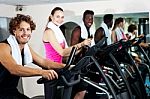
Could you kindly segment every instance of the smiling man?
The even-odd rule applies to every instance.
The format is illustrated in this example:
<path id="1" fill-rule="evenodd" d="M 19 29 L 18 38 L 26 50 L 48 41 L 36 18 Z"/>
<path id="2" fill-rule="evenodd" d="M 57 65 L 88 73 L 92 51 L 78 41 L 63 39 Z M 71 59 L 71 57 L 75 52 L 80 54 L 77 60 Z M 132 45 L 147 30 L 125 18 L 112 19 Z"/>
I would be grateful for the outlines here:
<path id="1" fill-rule="evenodd" d="M 95 30 L 96 29 L 92 28 L 94 17 L 94 12 L 91 10 L 87 10 L 83 13 L 82 24 L 81 22 L 80 26 L 75 27 L 73 31 L 72 32 L 71 39 L 71 43 L 69 44 L 74 45 L 81 42 L 85 39 L 89 38 L 93 38 L 91 37 L 94 36 Z"/>
<path id="2" fill-rule="evenodd" d="M 94 12 L 91 10 L 85 10 L 83 14 L 82 22 L 79 26 L 75 27 L 73 31 L 72 32 L 71 36 L 71 40 L 70 44 L 71 46 L 79 43 L 83 41 L 84 40 L 89 38 L 93 38 L 95 32 L 95 28 L 92 27 L 94 19 Z M 74 99 L 84 99 L 85 94 L 86 92 L 85 90 L 87 86 L 87 84 L 81 81 L 81 82 L 73 87 L 73 96 L 75 96 Z M 80 54 L 76 55 L 76 60 L 74 61 L 77 61 L 81 59 L 82 55 L 79 55 L 82 54 L 84 51 L 83 49 L 80 53 Z M 91 45 L 95 45 L 93 43 L 94 40 L 92 39 L 91 41 Z"/>
<path id="3" fill-rule="evenodd" d="M 22 77 L 41 76 L 46 79 L 50 80 L 58 78 L 58 77 L 57 73 L 53 70 L 51 69 L 58 68 L 62 68 L 66 65 L 64 64 L 56 63 L 49 60 L 43 58 L 34 52 L 30 46 L 28 44 L 29 39 L 30 41 L 32 30 L 35 30 L 36 25 L 35 24 L 32 20 L 30 16 L 29 16 L 18 14 L 16 17 L 12 18 L 9 24 L 9 30 L 11 34 L 6 40 L 1 42 L 0 45 L 0 50 L 1 48 L 0 55 L 0 99 L 29 99 L 28 97 L 18 92 L 17 88 L 18 82 L 21 76 Z M 48 70 L 31 68 L 24 66 L 25 65 L 32 62 L 35 63 L 37 65 L 43 67 L 41 68 L 50 69 Z"/>

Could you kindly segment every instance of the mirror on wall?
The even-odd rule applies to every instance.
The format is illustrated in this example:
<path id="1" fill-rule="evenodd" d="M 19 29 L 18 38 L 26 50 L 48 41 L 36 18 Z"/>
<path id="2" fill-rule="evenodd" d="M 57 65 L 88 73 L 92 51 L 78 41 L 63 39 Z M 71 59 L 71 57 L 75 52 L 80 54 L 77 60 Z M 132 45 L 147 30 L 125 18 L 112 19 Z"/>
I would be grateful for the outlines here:
<path id="1" fill-rule="evenodd" d="M 127 29 L 130 24 L 133 24 L 137 25 L 138 29 L 138 35 L 143 34 L 147 37 L 146 40 L 146 42 L 150 42 L 150 39 L 149 34 L 150 36 L 149 27 L 149 12 L 137 12 L 133 13 L 125 13 L 113 14 L 114 16 L 114 20 L 117 18 L 121 17 L 125 19 L 125 23 L 124 30 L 126 34 L 128 32 Z M 103 16 L 105 15 L 95 15 L 95 22 L 94 20 L 96 28 L 98 28 L 100 25 L 103 19 Z"/>
<path id="2" fill-rule="evenodd" d="M 0 41 L 2 41 L 6 39 L 9 35 L 8 26 L 10 19 L 5 17 L 0 17 Z"/>
<path id="3" fill-rule="evenodd" d="M 68 22 L 64 23 L 64 24 L 60 26 L 60 28 L 64 35 L 66 39 L 68 45 L 70 45 L 71 35 L 73 30 L 77 25 L 78 27 L 78 24 L 74 22 Z"/>
<path id="4" fill-rule="evenodd" d="M 138 29 L 138 35 L 143 34 L 146 36 L 146 40 L 145 41 L 150 43 L 150 39 L 149 24 L 149 12 L 137 12 L 133 13 L 123 13 L 113 14 L 114 16 L 114 21 L 117 18 L 121 17 L 125 19 L 125 25 L 124 30 L 126 34 L 128 32 L 127 29 L 130 24 L 134 24 L 137 25 Z M 69 46 L 70 43 L 71 35 L 71 34 L 74 27 L 78 25 L 79 24 L 77 24 L 73 22 L 66 22 L 66 24 L 65 22 L 61 28 L 63 29 L 64 33 L 65 36 Z M 94 21 L 95 29 L 99 28 L 101 23 L 102 23 L 104 14 L 100 14 L 102 15 L 95 15 L 94 17 Z M 80 16 L 75 16 L 78 17 Z M 82 20 L 82 15 L 81 18 Z"/>

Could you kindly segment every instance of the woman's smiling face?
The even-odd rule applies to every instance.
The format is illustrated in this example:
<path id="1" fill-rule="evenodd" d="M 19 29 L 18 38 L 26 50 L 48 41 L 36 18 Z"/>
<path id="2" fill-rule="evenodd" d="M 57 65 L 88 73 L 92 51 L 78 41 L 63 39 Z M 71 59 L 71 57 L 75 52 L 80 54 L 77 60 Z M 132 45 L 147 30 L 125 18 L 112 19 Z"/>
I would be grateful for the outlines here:
<path id="1" fill-rule="evenodd" d="M 64 21 L 64 12 L 60 10 L 56 10 L 58 11 L 55 11 L 54 15 L 51 16 L 52 22 L 58 26 L 60 26 Z"/>

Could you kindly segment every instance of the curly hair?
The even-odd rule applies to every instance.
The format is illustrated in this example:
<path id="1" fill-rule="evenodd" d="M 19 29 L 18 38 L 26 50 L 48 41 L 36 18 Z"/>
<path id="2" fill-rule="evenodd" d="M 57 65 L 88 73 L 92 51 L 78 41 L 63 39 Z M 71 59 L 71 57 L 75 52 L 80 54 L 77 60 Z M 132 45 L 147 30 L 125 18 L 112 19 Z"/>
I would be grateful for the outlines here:
<path id="1" fill-rule="evenodd" d="M 28 15 L 17 14 L 17 16 L 11 19 L 10 23 L 9 24 L 9 32 L 13 35 L 14 35 L 13 31 L 16 30 L 17 26 L 18 28 L 20 24 L 23 20 L 24 21 L 30 24 L 31 29 L 32 30 L 30 31 L 35 30 L 36 26 L 34 22 L 33 22 L 31 17 Z"/>

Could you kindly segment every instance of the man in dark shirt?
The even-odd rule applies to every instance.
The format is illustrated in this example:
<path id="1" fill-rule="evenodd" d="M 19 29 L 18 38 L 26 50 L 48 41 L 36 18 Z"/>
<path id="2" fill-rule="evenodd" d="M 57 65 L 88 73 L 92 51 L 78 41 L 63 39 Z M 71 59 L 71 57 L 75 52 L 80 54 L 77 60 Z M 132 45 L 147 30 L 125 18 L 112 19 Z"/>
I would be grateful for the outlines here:
<path id="1" fill-rule="evenodd" d="M 83 21 L 80 25 L 80 26 L 75 27 L 73 31 L 72 32 L 71 39 L 71 43 L 69 44 L 74 45 L 81 42 L 83 39 L 91 38 L 91 36 L 94 36 L 95 30 L 93 29 L 91 29 L 92 23 L 93 25 L 93 21 L 94 17 L 93 19 L 94 13 L 92 10 L 86 10 L 83 15 Z"/>
<path id="2" fill-rule="evenodd" d="M 20 77 L 43 76 L 42 77 L 47 79 L 50 80 L 57 78 L 59 78 L 58 77 L 57 73 L 53 70 L 51 69 L 58 68 L 62 68 L 66 65 L 64 64 L 56 63 L 49 60 L 43 58 L 34 52 L 30 46 L 28 46 L 28 42 L 31 37 L 32 30 L 35 30 L 35 24 L 31 19 L 31 17 L 27 15 L 27 16 L 20 14 L 19 13 L 16 17 L 12 18 L 9 24 L 9 30 L 11 34 L 10 35 L 6 40 L 0 43 L 0 50 L 1 48 L 0 55 L 0 99 L 29 99 L 28 97 L 20 93 L 19 92 L 17 89 L 18 82 Z M 32 62 L 39 66 L 43 68 L 50 69 L 48 70 L 47 70 L 31 68 L 24 66 L 22 66 L 30 62 Z"/>

